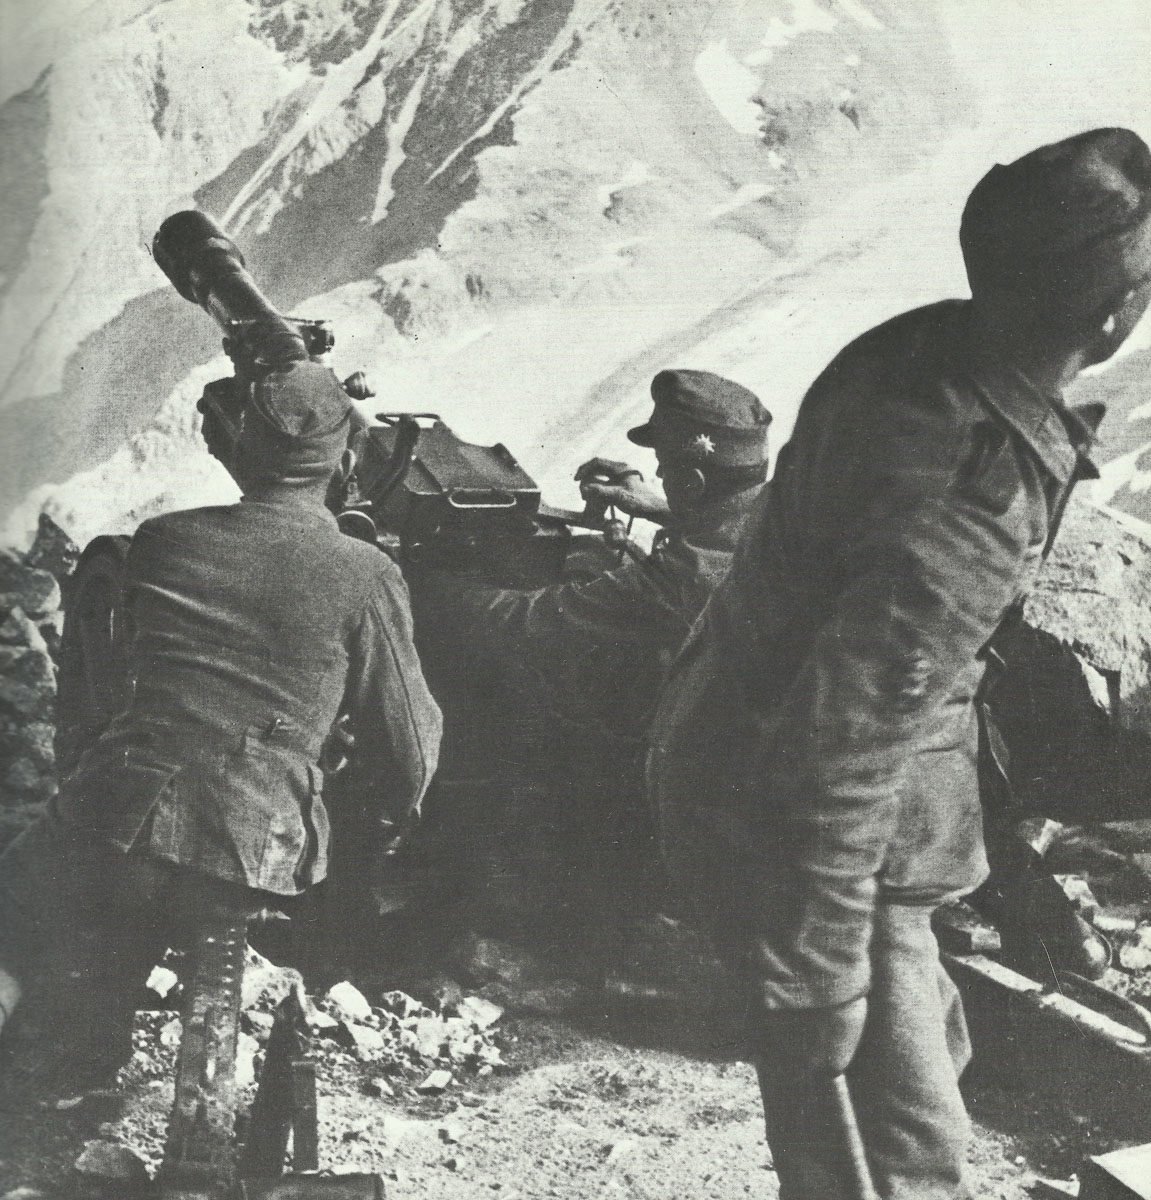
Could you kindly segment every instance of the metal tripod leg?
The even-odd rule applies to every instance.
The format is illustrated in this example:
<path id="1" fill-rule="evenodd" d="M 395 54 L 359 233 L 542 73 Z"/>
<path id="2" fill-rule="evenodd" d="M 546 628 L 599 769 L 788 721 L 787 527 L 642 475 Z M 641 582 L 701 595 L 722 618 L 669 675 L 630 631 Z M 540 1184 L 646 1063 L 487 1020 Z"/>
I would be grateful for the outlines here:
<path id="1" fill-rule="evenodd" d="M 163 1164 L 158 1179 L 163 1200 L 203 1200 L 227 1195 L 235 1183 L 233 1135 L 236 1105 L 235 1075 L 241 989 L 246 945 L 247 919 L 238 915 L 209 913 L 198 920 L 194 948 L 194 972 L 183 1015 L 183 1030 L 176 1068 L 175 1094 Z"/>
<path id="2" fill-rule="evenodd" d="M 282 1175 L 290 1130 L 292 1135 L 293 1165 L 297 1171 L 315 1171 L 318 1167 L 318 1139 L 315 1064 L 305 1060 L 301 1039 L 303 1016 L 297 995 L 291 994 L 280 1004 L 268 1042 L 258 1090 L 252 1108 L 241 1173 L 244 1178 L 273 1178 Z"/>
<path id="3" fill-rule="evenodd" d="M 384 1200 L 384 1181 L 375 1173 L 322 1177 L 307 1173 L 318 1170 L 318 1134 L 315 1064 L 306 1060 L 302 1043 L 303 1016 L 298 995 L 292 993 L 280 1004 L 267 1046 L 260 1084 L 252 1109 L 239 1187 L 240 1200 Z M 295 1174 L 282 1174 L 290 1128 L 292 1135 L 292 1163 Z"/>

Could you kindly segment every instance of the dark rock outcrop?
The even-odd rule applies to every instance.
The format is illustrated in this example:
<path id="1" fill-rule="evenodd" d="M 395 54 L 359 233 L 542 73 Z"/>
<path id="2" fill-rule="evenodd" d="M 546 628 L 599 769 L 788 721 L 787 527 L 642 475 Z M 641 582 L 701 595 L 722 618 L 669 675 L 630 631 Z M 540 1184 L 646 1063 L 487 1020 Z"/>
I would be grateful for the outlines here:
<path id="1" fill-rule="evenodd" d="M 1151 546 L 1133 522 L 1080 501 L 1071 506 L 1055 549 L 1026 608 L 1024 625 L 1004 645 L 1009 670 L 995 693 L 995 706 L 1011 755 L 1011 771 L 1016 796 L 1026 812 L 1039 812 L 1072 823 L 1151 817 Z"/>
<path id="2" fill-rule="evenodd" d="M 57 787 L 53 744 L 56 686 L 56 670 L 53 654 L 58 645 L 63 616 L 60 585 L 75 566 L 78 552 L 62 531 L 47 517 L 42 515 L 36 540 L 25 556 L 0 550 L 0 844 L 6 841 L 28 823 Z"/>

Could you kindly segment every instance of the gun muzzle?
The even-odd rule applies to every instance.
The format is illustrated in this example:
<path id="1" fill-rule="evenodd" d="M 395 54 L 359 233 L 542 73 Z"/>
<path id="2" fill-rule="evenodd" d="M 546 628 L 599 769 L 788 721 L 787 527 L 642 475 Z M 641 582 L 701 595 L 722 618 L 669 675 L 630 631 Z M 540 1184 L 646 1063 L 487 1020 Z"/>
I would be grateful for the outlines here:
<path id="1" fill-rule="evenodd" d="M 204 309 L 230 336 L 237 325 L 247 327 L 247 340 L 257 348 L 258 361 L 270 365 L 284 365 L 310 357 L 303 335 L 276 310 L 261 292 L 246 269 L 242 252 L 206 213 L 188 209 L 166 219 L 154 237 L 152 251 L 158 265 L 182 297 Z"/>

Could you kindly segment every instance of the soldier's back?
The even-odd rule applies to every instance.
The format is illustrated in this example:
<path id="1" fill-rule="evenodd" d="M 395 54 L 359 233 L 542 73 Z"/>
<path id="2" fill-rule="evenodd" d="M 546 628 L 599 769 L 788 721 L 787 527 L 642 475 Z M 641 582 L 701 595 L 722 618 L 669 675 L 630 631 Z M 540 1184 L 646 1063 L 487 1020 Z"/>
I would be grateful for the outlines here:
<path id="1" fill-rule="evenodd" d="M 323 876 L 328 829 L 318 759 L 341 708 L 350 671 L 349 653 L 369 605 L 382 603 L 403 619 L 407 595 L 397 567 L 380 551 L 342 535 L 331 515 L 321 508 L 247 501 L 231 506 L 186 510 L 146 521 L 133 538 L 126 567 L 123 608 L 130 632 L 129 667 L 133 694 L 128 708 L 97 741 L 61 791 L 62 810 L 69 819 L 125 850 L 145 839 L 151 854 L 264 890 L 292 893 Z"/>

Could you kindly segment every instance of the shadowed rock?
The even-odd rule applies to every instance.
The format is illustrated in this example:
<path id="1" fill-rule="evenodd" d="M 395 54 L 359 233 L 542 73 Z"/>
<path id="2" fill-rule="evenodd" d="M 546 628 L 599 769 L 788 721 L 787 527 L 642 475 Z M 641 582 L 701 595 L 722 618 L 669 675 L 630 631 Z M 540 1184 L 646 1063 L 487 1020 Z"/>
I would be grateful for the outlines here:
<path id="1" fill-rule="evenodd" d="M 1010 668 L 995 694 L 995 706 L 1011 755 L 1011 771 L 1016 795 L 1026 809 L 1075 823 L 1151 816 L 1151 546 L 1130 522 L 1080 501 L 1070 506 L 1060 537 L 1026 609 L 1024 626 L 1005 642 L 1004 655 Z"/>

